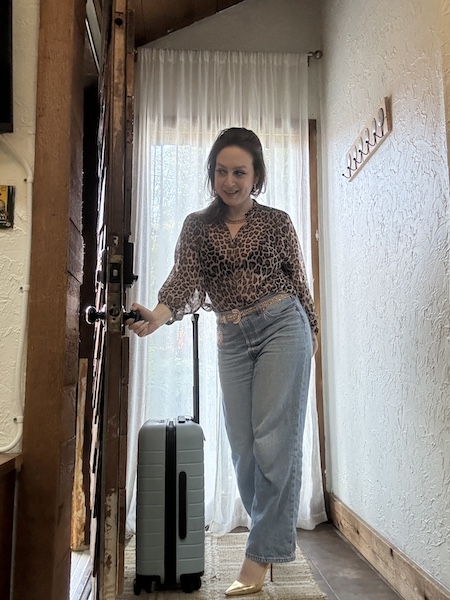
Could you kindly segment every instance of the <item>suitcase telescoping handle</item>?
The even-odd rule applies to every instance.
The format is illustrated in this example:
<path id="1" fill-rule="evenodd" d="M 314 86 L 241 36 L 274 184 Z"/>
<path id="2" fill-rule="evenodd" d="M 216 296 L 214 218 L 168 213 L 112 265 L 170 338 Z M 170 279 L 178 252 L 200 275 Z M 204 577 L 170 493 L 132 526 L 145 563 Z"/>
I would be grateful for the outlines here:
<path id="1" fill-rule="evenodd" d="M 194 422 L 199 423 L 199 391 L 199 349 L 198 328 L 198 324 L 199 314 L 195 312 L 192 316 L 193 334 L 193 412 L 193 418 Z"/>

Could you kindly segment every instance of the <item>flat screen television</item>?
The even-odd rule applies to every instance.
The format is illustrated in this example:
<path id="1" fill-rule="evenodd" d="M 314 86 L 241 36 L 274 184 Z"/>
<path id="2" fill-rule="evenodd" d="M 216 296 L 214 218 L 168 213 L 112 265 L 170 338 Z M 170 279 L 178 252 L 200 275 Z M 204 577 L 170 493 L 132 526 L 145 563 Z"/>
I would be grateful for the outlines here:
<path id="1" fill-rule="evenodd" d="M 13 132 L 13 84 L 12 61 L 12 0 L 0 0 L 0 133 Z"/>

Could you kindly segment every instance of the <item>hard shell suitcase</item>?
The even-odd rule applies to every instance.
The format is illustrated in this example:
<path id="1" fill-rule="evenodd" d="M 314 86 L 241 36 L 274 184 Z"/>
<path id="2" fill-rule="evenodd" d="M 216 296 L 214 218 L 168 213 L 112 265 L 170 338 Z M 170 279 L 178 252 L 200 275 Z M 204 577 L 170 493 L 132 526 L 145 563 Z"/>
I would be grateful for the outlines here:
<path id="1" fill-rule="evenodd" d="M 149 420 L 141 427 L 138 438 L 137 496 L 136 523 L 136 578 L 134 582 L 134 594 L 139 595 L 142 589 L 150 593 L 154 584 L 159 589 L 181 589 L 188 593 L 201 588 L 201 577 L 204 572 L 204 488 L 203 431 L 199 424 L 198 313 L 193 318 L 194 364 L 194 418 L 180 416 L 174 419 Z"/>

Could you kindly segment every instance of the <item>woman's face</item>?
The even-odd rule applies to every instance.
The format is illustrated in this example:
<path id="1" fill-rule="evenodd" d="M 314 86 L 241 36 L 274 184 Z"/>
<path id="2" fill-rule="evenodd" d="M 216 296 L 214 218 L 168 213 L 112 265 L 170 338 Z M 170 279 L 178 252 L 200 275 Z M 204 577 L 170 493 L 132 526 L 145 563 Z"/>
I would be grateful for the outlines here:
<path id="1" fill-rule="evenodd" d="M 221 150 L 217 156 L 215 169 L 214 184 L 215 190 L 225 204 L 231 208 L 243 208 L 250 209 L 253 201 L 250 196 L 253 187 L 257 180 L 253 165 L 253 159 L 250 153 L 236 146 L 230 146 Z"/>

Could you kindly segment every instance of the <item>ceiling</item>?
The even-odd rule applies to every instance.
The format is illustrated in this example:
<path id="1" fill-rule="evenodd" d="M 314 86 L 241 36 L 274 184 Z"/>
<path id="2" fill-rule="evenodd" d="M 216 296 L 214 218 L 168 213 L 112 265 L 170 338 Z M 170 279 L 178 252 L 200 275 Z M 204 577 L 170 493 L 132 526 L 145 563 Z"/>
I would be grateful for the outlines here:
<path id="1" fill-rule="evenodd" d="M 245 0 L 134 0 L 135 22 L 135 48 L 156 40 L 170 33 L 181 29 L 239 3 Z M 87 35 L 85 49 L 85 88 L 96 83 L 98 75 L 98 57 L 100 53 L 101 43 L 100 29 L 101 15 L 104 0 L 86 0 L 87 12 Z"/>
<path id="2" fill-rule="evenodd" d="M 135 0 L 135 39 L 136 47 L 149 43 L 170 33 L 181 29 L 243 1 L 241 0 Z"/>

